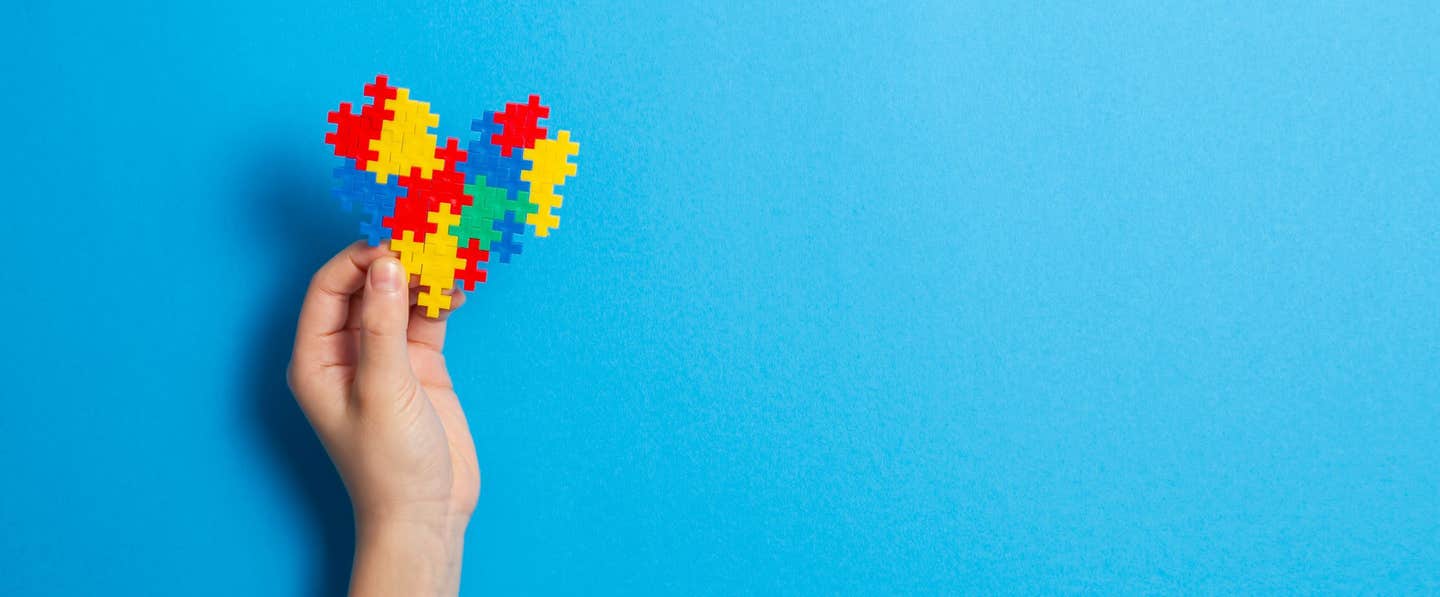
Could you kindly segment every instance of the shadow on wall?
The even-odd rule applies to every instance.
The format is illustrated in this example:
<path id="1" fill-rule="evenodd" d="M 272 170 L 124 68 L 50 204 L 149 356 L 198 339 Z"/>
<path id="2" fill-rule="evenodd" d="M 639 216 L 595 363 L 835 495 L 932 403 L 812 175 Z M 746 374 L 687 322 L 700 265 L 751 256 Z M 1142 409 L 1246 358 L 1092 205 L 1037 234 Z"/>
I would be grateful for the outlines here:
<path id="1" fill-rule="evenodd" d="M 249 143 L 253 155 L 266 157 L 261 161 L 245 164 L 250 173 L 265 172 L 265 176 L 245 176 L 251 187 L 239 191 L 259 204 L 253 209 L 235 210 L 255 219 L 245 223 L 245 229 L 256 231 L 253 241 L 274 248 L 260 253 L 276 260 L 265 267 L 270 274 L 267 303 L 258 311 L 263 319 L 255 322 L 249 343 L 251 415 L 260 444 L 265 448 L 277 472 L 302 504 L 311 526 L 308 535 L 318 560 L 307 595 L 344 595 L 347 589 L 354 544 L 352 513 L 348 496 L 325 451 L 292 396 L 285 379 L 297 317 L 306 286 L 315 269 L 357 237 L 354 226 L 329 195 L 329 170 L 335 165 L 318 158 L 324 157 L 319 141 L 309 145 L 275 147 L 287 136 L 278 134 L 266 140 Z M 300 147 L 314 150 L 302 158 Z"/>

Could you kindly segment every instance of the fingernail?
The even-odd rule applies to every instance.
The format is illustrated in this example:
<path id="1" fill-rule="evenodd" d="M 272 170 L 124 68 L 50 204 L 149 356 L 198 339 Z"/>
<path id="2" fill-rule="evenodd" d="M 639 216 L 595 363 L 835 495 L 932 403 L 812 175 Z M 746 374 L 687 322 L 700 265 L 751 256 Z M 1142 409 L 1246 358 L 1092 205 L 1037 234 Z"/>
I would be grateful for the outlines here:
<path id="1" fill-rule="evenodd" d="M 398 292 L 406 282 L 404 272 L 399 262 L 392 259 L 381 259 L 376 262 L 371 270 L 371 284 L 374 289 L 385 292 Z"/>

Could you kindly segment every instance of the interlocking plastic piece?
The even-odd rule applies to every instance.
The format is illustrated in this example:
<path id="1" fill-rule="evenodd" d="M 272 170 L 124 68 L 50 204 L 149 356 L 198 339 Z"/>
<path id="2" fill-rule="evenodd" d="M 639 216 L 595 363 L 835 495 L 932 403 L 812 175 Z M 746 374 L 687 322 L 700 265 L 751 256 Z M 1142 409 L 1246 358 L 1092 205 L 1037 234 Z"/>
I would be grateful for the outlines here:
<path id="1" fill-rule="evenodd" d="M 410 231 L 416 242 L 425 242 L 429 234 L 436 231 L 435 225 L 429 221 L 428 215 L 433 207 L 432 203 L 424 197 L 410 197 L 408 187 L 407 194 L 396 198 L 394 209 L 390 216 L 383 219 L 381 223 L 392 231 L 392 235 Z M 412 181 L 419 179 L 418 171 L 414 176 L 407 179 Z"/>
<path id="2" fill-rule="evenodd" d="M 384 122 L 379 138 L 371 142 L 369 148 L 377 152 L 376 160 L 367 164 L 367 169 L 375 174 L 377 182 L 383 181 L 385 176 L 408 174 L 414 168 L 419 168 L 423 178 L 429 178 L 434 171 L 443 167 L 443 161 L 435 157 L 435 145 L 438 138 L 428 130 L 439 125 L 439 117 L 429 112 L 429 104 L 410 99 L 408 89 L 398 87 L 395 98 L 386 100 L 385 108 L 393 113 L 393 118 Z"/>
<path id="3" fill-rule="evenodd" d="M 466 191 L 475 198 L 474 203 L 463 212 L 461 224 L 451 230 L 464 244 L 472 239 L 479 241 L 479 247 L 494 254 L 496 261 L 508 264 L 512 255 L 520 254 L 523 250 L 523 245 L 518 238 L 524 234 L 526 216 L 534 211 L 535 206 L 528 201 L 528 194 L 520 192 L 516 198 L 510 198 L 504 190 L 486 185 L 483 178 L 479 178 L 475 184 L 466 185 Z"/>
<path id="4" fill-rule="evenodd" d="M 339 110 L 330 113 L 328 121 L 337 125 L 337 130 L 326 134 L 326 142 L 334 145 L 336 155 L 354 159 L 359 169 L 367 169 L 369 163 L 378 157 L 377 153 L 370 149 L 371 142 L 379 138 L 384 122 L 393 118 L 395 114 L 385 108 L 385 102 L 396 97 L 396 89 L 388 85 L 388 78 L 384 75 L 377 75 L 375 82 L 364 86 L 364 94 L 371 98 L 371 103 L 361 108 L 360 114 L 354 114 L 348 101 L 341 103 Z"/>
<path id="5" fill-rule="evenodd" d="M 355 160 L 356 158 L 373 159 L 368 152 L 369 139 L 362 135 L 360 114 L 353 112 L 352 105 L 348 102 L 342 102 L 337 110 L 329 113 L 326 121 L 336 125 L 336 131 L 326 133 L 325 140 L 335 147 L 335 155 Z"/>
<path id="6" fill-rule="evenodd" d="M 424 250 L 424 244 L 414 240 L 414 231 L 401 231 L 401 238 L 391 238 L 389 248 L 396 253 L 398 258 L 408 275 L 417 276 L 421 274 L 421 256 Z"/>
<path id="7" fill-rule="evenodd" d="M 369 173 L 356 169 L 356 160 L 347 158 L 344 166 L 335 169 L 334 173 L 338 186 L 331 191 L 339 200 L 343 208 L 349 210 L 357 210 L 363 214 L 365 218 L 360 225 L 360 230 L 371 246 L 377 246 L 383 241 L 392 237 L 392 231 L 385 223 L 385 219 L 393 217 L 397 197 L 404 193 L 404 189 L 395 181 L 387 179 L 386 184 L 377 184 Z"/>
<path id="8" fill-rule="evenodd" d="M 505 189 L 510 198 L 515 198 L 517 193 L 529 191 L 529 183 L 521 179 L 521 173 L 530 168 L 530 162 L 523 157 L 523 152 L 513 152 L 511 156 L 502 156 L 500 147 L 490 142 L 493 137 L 501 134 L 503 128 L 495 119 L 495 113 L 486 111 L 482 118 L 474 119 L 471 126 L 472 131 L 480 134 L 480 138 L 469 143 L 468 160 L 458 168 L 467 175 L 467 182 L 473 182 L 478 177 L 483 177 L 490 186 Z"/>
<path id="9" fill-rule="evenodd" d="M 356 205 L 361 202 L 362 196 L 366 193 L 364 185 L 373 182 L 373 177 L 366 173 L 357 169 L 355 158 L 346 158 L 342 166 L 333 169 L 333 175 L 337 184 L 332 190 L 332 195 L 339 201 L 341 208 L 347 211 L 353 210 Z"/>
<path id="10" fill-rule="evenodd" d="M 517 218 L 516 212 L 506 211 L 503 218 L 494 222 L 494 228 L 501 233 L 502 239 L 491 244 L 491 252 L 499 263 L 510 263 L 512 256 L 521 254 L 524 246 L 518 241 L 518 237 L 525 231 L 525 222 Z"/>
<path id="11" fill-rule="evenodd" d="M 484 283 L 487 278 L 487 272 L 481 265 L 488 262 L 489 252 L 479 248 L 480 240 L 472 239 L 466 244 L 457 248 L 457 254 L 465 263 L 464 267 L 455 274 L 456 282 L 464 282 L 464 290 L 473 291 L 476 283 Z"/>
<path id="12" fill-rule="evenodd" d="M 394 179 L 387 179 L 385 184 L 366 183 L 366 192 L 361 199 L 361 209 L 369 219 L 361 224 L 361 232 L 366 235 L 367 241 L 371 246 L 378 246 L 382 241 L 392 237 L 393 231 L 388 227 L 384 225 L 385 218 L 393 217 L 398 198 L 406 191 Z"/>
<path id="13" fill-rule="evenodd" d="M 465 162 L 467 158 L 467 151 L 459 149 L 459 140 L 450 136 L 443 147 L 437 147 L 435 150 L 435 158 L 442 160 L 444 169 L 453 172 L 458 170 L 456 168 L 459 163 Z"/>
<path id="14" fill-rule="evenodd" d="M 549 117 L 549 108 L 540 104 L 539 95 L 530 95 L 527 104 L 507 103 L 504 111 L 495 115 L 493 120 L 502 126 L 502 132 L 491 137 L 491 142 L 501 148 L 501 156 L 510 157 L 515 149 L 525 149 L 532 148 L 537 140 L 545 138 L 547 132 L 545 128 L 537 126 L 538 119 Z"/>
<path id="15" fill-rule="evenodd" d="M 437 317 L 440 310 L 450 308 L 453 298 L 447 293 L 455 288 L 456 274 L 465 268 L 467 262 L 458 256 L 456 237 L 449 233 L 450 228 L 459 222 L 460 216 L 452 211 L 454 206 L 442 202 L 436 211 L 430 213 L 430 219 L 439 232 L 430 235 L 425 243 L 420 258 L 420 284 L 424 287 L 417 297 L 417 305 L 426 308 L 426 316 Z"/>
<path id="16" fill-rule="evenodd" d="M 556 191 L 577 170 L 568 158 L 579 152 L 568 131 L 561 131 L 551 140 L 538 120 L 549 117 L 549 108 L 540 103 L 539 95 L 531 95 L 526 103 L 508 103 L 502 113 L 488 112 L 471 122 L 471 130 L 479 135 L 462 150 L 460 139 L 449 138 L 437 147 L 438 137 L 429 131 L 440 122 L 427 103 L 410 98 L 410 90 L 391 86 L 387 77 L 381 74 L 363 89 L 370 101 L 357 112 L 348 101 L 326 118 L 336 127 L 324 136 L 344 163 L 333 171 L 336 185 L 331 192 L 344 209 L 362 213 L 360 231 L 372 246 L 386 241 L 410 275 L 419 277 L 421 289 L 416 302 L 427 316 L 435 317 L 453 305 L 453 293 L 461 287 L 469 291 L 488 280 L 487 263 L 508 263 L 523 251 L 522 236 L 533 225 L 536 236 L 545 236 L 560 223 L 554 212 L 564 201 Z"/>
<path id="17" fill-rule="evenodd" d="M 523 222 L 528 214 L 536 212 L 537 207 L 530 202 L 528 193 L 521 192 L 512 197 L 508 192 L 488 184 L 486 179 L 478 176 L 475 183 L 465 185 L 465 192 L 473 197 L 476 202 L 482 202 L 486 205 L 483 213 L 495 220 L 502 219 L 505 212 L 513 212 L 517 214 L 517 219 Z"/>
<path id="18" fill-rule="evenodd" d="M 502 233 L 494 228 L 494 222 L 496 218 L 492 211 L 493 208 L 488 201 L 482 204 L 473 204 L 462 208 L 460 223 L 451 228 L 451 233 L 456 236 L 459 244 L 467 245 L 473 241 L 478 243 L 477 249 L 489 251 L 492 243 L 502 240 Z"/>
<path id="19" fill-rule="evenodd" d="M 553 215 L 552 210 L 562 207 L 563 197 L 555 192 L 555 188 L 564 184 L 566 178 L 577 173 L 576 165 L 569 163 L 568 158 L 578 154 L 579 144 L 571 141 L 569 131 L 561 130 L 554 140 L 546 139 L 538 140 L 533 149 L 524 150 L 525 157 L 533 163 L 531 169 L 521 174 L 522 178 L 530 183 L 530 200 L 537 208 L 536 212 L 527 216 L 526 222 L 534 226 L 536 237 L 547 237 L 550 229 L 558 227 L 560 222 L 558 215 Z"/>
<path id="20" fill-rule="evenodd" d="M 442 149 L 436 149 L 437 158 L 445 165 L 440 169 L 434 171 L 427 178 L 419 168 L 412 168 L 409 176 L 400 178 L 400 184 L 410 190 L 409 196 L 412 200 L 422 203 L 427 211 L 434 211 L 439 203 L 445 203 L 460 207 L 471 204 L 472 198 L 465 191 L 465 175 L 455 170 L 457 163 L 452 160 L 448 161 L 438 157 L 443 152 L 455 158 L 456 154 Z M 461 159 L 465 157 L 465 152 L 455 149 Z M 458 144 L 457 140 L 451 139 L 451 144 Z"/>
<path id="21" fill-rule="evenodd" d="M 374 82 L 363 86 L 363 95 L 372 99 L 371 105 L 383 106 L 386 100 L 393 99 L 397 96 L 397 88 L 390 86 L 388 80 L 388 76 L 382 74 L 378 74 Z M 394 116 L 385 116 L 386 120 Z"/>

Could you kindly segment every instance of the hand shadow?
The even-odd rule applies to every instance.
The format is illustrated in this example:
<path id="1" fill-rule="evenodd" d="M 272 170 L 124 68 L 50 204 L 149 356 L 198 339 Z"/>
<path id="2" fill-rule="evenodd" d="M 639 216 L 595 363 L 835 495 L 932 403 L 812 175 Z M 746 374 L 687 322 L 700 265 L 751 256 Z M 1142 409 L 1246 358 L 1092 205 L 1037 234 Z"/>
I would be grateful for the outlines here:
<path id="1" fill-rule="evenodd" d="M 312 524 L 310 537 L 321 564 L 312 572 L 311 591 L 312 595 L 344 595 L 347 590 L 354 545 L 353 518 L 349 497 L 325 451 L 292 396 L 285 379 L 298 313 L 309 278 L 318 267 L 356 237 L 354 228 L 329 195 L 328 165 L 259 145 L 273 151 L 251 153 L 269 157 L 264 162 L 247 164 L 251 171 L 266 174 L 246 178 L 254 188 L 241 190 L 257 203 L 244 211 L 254 219 L 245 226 L 257 235 L 253 241 L 275 248 L 263 254 L 281 256 L 276 263 L 270 264 L 273 276 L 263 321 L 255 322 L 249 347 L 251 420 L 277 471 L 302 501 Z"/>

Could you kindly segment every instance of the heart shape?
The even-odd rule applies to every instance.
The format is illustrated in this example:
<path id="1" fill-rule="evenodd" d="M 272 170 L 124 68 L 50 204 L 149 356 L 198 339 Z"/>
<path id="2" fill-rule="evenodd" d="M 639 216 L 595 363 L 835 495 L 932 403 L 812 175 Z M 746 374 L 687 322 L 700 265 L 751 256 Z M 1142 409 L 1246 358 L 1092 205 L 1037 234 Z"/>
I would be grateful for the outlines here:
<path id="1" fill-rule="evenodd" d="M 569 160 L 580 148 L 563 129 L 550 137 L 538 121 L 549 117 L 549 108 L 541 104 L 539 95 L 530 95 L 527 103 L 507 103 L 502 113 L 488 112 L 471 122 L 471 131 L 481 134 L 463 150 L 452 136 L 442 146 L 429 130 L 439 125 L 439 117 L 429 111 L 429 104 L 410 98 L 409 89 L 392 87 L 383 73 L 363 89 L 370 101 L 356 114 L 348 101 L 327 117 L 337 127 L 324 138 L 346 162 L 333 171 L 338 184 L 333 193 L 345 209 L 357 209 L 366 216 L 359 229 L 372 247 L 387 241 L 409 274 L 418 277 L 422 288 L 416 303 L 432 318 L 451 307 L 450 293 L 461 283 L 467 291 L 487 280 L 486 262 L 507 263 L 524 249 L 520 240 L 530 228 L 536 237 L 545 237 L 561 222 L 555 212 L 564 200 L 556 191 L 577 169 Z"/>

